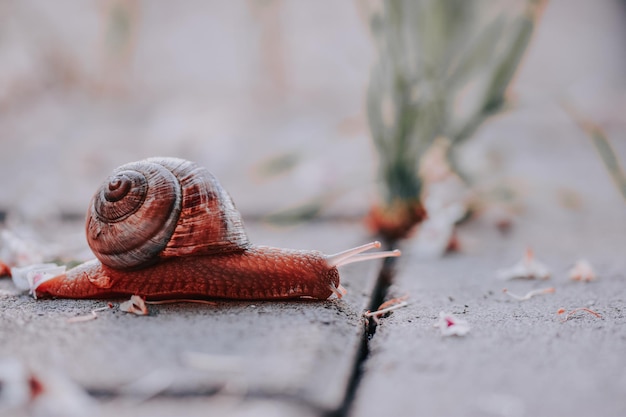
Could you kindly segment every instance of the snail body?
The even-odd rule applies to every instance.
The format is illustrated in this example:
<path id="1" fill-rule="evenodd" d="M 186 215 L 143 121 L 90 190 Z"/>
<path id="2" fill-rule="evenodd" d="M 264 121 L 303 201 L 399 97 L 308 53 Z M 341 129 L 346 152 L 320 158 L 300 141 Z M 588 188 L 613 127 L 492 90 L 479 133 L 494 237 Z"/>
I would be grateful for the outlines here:
<path id="1" fill-rule="evenodd" d="M 380 247 L 380 242 L 375 242 L 330 256 L 317 251 L 283 249 L 254 245 L 248 241 L 241 217 L 228 194 L 209 171 L 191 162 L 175 158 L 151 158 L 122 166 L 115 170 L 96 192 L 88 209 L 86 225 L 87 240 L 97 259 L 86 262 L 60 275 L 39 283 L 33 291 L 36 297 L 87 298 L 107 298 L 131 295 L 140 295 L 150 299 L 211 298 L 258 300 L 307 298 L 325 299 L 335 294 L 340 298 L 344 293 L 337 267 L 353 262 L 399 255 L 399 250 L 362 254 L 367 250 Z"/>

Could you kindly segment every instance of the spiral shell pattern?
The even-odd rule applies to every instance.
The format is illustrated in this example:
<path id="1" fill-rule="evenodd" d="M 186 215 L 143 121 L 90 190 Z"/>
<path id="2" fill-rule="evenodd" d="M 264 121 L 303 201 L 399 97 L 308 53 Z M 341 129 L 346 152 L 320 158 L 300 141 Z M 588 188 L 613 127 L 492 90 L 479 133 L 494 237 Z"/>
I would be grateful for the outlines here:
<path id="1" fill-rule="evenodd" d="M 96 257 L 105 265 L 118 269 L 132 269 L 151 264 L 162 258 L 199 255 L 242 250 L 250 246 L 241 218 L 229 196 L 209 171 L 191 162 L 175 158 L 152 158 L 120 166 L 114 171 L 101 186 L 95 194 L 87 214 L 87 240 Z"/>

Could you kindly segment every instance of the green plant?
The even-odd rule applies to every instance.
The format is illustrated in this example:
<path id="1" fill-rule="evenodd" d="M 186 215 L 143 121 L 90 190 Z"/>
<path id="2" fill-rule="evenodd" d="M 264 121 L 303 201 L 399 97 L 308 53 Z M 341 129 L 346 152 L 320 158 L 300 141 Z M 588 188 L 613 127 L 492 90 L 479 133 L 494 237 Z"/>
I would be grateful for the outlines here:
<path id="1" fill-rule="evenodd" d="M 445 137 L 449 143 L 448 160 L 452 169 L 459 173 L 457 149 L 459 144 L 471 136 L 486 118 L 503 108 L 506 98 L 506 90 L 518 66 L 545 1 L 541 0 L 482 1 L 444 0 L 387 0 L 382 2 L 370 2 L 371 29 L 378 54 L 378 60 L 372 69 L 367 98 L 367 111 L 371 134 L 380 158 L 380 173 L 384 190 L 384 202 L 370 211 L 369 222 L 375 231 L 389 238 L 405 237 L 425 216 L 421 200 L 422 180 L 418 174 L 420 159 L 438 137 Z"/>

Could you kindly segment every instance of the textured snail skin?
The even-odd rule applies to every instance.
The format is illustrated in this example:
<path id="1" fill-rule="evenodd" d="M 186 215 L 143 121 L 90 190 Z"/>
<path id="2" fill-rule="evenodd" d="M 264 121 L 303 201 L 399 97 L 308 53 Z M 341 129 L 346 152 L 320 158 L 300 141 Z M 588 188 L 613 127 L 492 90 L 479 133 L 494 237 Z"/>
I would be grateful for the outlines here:
<path id="1" fill-rule="evenodd" d="M 242 251 L 206 256 L 194 256 L 161 260 L 156 264 L 136 270 L 119 270 L 108 267 L 95 260 L 87 262 L 41 284 L 36 290 L 36 297 L 83 298 L 110 298 L 132 295 L 140 295 L 150 299 L 178 299 L 182 298 L 260 300 L 274 300 L 303 298 L 326 299 L 333 293 L 330 286 L 339 287 L 339 274 L 336 267 L 328 267 L 323 254 L 317 251 L 305 251 L 257 246 L 252 246 Z"/>

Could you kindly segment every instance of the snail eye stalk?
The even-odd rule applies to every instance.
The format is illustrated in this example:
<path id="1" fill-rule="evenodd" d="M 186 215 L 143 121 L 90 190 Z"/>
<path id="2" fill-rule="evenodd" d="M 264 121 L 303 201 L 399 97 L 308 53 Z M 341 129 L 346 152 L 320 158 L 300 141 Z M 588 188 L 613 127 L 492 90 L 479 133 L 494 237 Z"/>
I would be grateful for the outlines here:
<path id="1" fill-rule="evenodd" d="M 397 250 L 377 252 L 365 254 L 363 253 L 371 249 L 377 249 L 381 247 L 381 244 L 378 240 L 367 244 L 340 252 L 336 254 L 326 256 L 325 258 L 329 268 L 341 266 L 357 262 L 390 257 L 397 257 L 401 255 L 401 251 Z"/>

